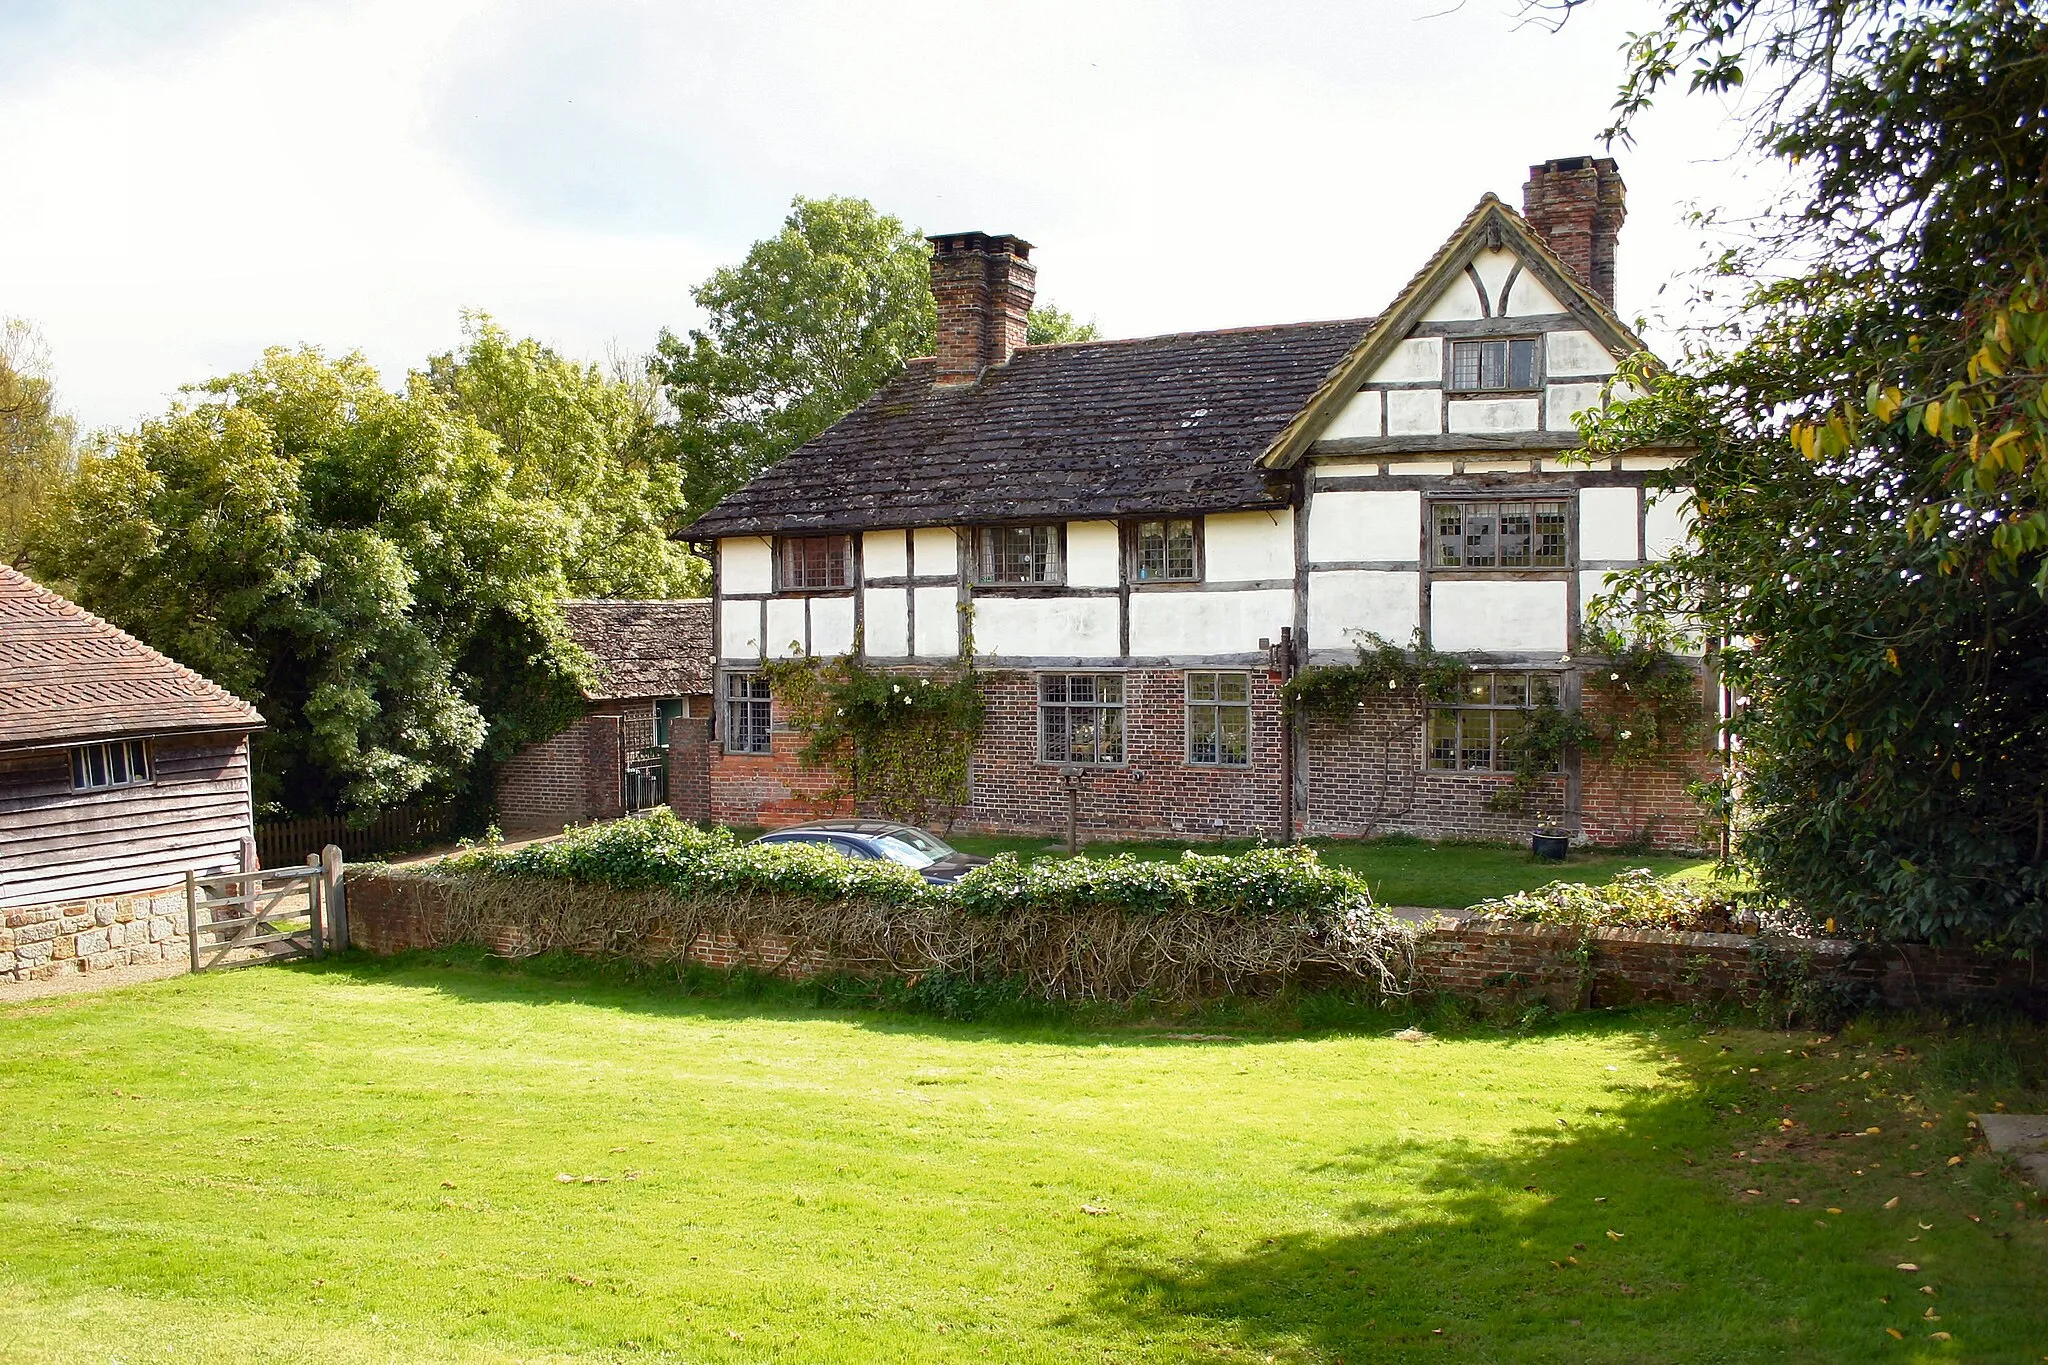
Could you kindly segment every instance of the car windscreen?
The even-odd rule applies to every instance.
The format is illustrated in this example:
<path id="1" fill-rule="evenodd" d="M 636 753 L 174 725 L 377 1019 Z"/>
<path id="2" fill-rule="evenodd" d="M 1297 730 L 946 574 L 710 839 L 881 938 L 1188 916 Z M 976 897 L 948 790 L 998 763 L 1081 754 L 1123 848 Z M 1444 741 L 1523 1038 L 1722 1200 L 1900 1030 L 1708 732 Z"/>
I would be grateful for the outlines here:
<path id="1" fill-rule="evenodd" d="M 913 832 L 905 831 L 871 837 L 873 844 L 887 859 L 913 869 L 920 870 L 933 864 L 952 852 L 943 844 L 923 836 L 905 837 Z"/>
<path id="2" fill-rule="evenodd" d="M 928 856 L 933 862 L 953 855 L 957 851 L 937 837 L 915 828 L 899 826 L 891 829 L 881 838 L 897 840 L 909 847 Z"/>

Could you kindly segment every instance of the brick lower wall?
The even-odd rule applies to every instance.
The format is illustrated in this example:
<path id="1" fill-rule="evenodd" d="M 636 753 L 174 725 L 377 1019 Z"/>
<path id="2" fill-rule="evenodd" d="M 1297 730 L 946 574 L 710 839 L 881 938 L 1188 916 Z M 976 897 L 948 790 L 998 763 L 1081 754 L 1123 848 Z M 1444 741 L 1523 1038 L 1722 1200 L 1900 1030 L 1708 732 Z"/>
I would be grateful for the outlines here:
<path id="1" fill-rule="evenodd" d="M 38 981 L 60 976 L 159 962 L 186 960 L 189 954 L 185 897 L 182 885 L 152 891 L 85 899 L 0 911 L 0 981 Z"/>
<path id="2" fill-rule="evenodd" d="M 563 825 L 616 818 L 624 814 L 622 774 L 626 757 L 654 745 L 653 704 L 648 701 L 594 702 L 584 714 L 557 735 L 528 746 L 499 767 L 495 803 L 499 824 L 510 829 L 558 828 Z M 670 783 L 671 807 L 685 819 L 703 820 L 709 816 L 708 721 L 684 718 L 673 723 Z"/>

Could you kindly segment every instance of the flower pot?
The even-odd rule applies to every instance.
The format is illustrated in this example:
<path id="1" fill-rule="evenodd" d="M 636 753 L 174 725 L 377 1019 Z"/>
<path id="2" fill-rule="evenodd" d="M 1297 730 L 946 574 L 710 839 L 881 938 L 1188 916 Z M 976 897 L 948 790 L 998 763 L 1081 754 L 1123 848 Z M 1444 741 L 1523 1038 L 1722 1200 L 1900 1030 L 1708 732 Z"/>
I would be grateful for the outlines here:
<path id="1" fill-rule="evenodd" d="M 1534 856 L 1544 860 L 1561 862 L 1566 859 L 1570 845 L 1569 835 L 1539 831 L 1531 835 L 1531 851 Z"/>

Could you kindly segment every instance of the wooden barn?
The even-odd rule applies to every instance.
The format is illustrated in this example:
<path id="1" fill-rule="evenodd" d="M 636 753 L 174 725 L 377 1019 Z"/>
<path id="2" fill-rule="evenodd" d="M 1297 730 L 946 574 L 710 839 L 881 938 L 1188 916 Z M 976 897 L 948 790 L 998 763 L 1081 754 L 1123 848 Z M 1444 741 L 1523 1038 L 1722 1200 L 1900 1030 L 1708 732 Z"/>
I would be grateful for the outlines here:
<path id="1" fill-rule="evenodd" d="M 254 707 L 10 568 L 0 565 L 0 913 L 0 981 L 162 958 L 173 903 L 182 915 L 184 875 L 240 870 L 254 857 L 250 777 L 250 735 L 265 723 Z"/>

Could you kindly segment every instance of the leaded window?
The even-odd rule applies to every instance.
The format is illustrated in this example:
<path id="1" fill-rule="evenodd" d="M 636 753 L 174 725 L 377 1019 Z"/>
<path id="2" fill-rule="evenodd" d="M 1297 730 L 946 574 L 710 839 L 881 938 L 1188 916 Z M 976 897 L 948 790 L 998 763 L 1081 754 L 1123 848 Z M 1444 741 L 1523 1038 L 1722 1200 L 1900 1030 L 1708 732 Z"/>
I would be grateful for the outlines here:
<path id="1" fill-rule="evenodd" d="M 977 535 L 977 582 L 989 584 L 1058 584 L 1064 581 L 1064 567 L 1061 561 L 1060 529 L 1056 524 L 983 528 Z"/>
<path id="2" fill-rule="evenodd" d="M 1514 771 L 1516 745 L 1527 728 L 1530 713 L 1534 708 L 1557 707 L 1560 698 L 1559 675 L 1546 673 L 1476 672 L 1466 675 L 1456 702 L 1430 708 L 1428 727 L 1428 768 L 1439 771 Z"/>
<path id="3" fill-rule="evenodd" d="M 1137 528 L 1136 581 L 1141 583 L 1194 581 L 1199 577 L 1196 529 L 1193 518 L 1140 522 Z"/>
<path id="4" fill-rule="evenodd" d="M 726 753 L 767 754 L 772 752 L 772 722 L 770 685 L 763 676 L 747 673 L 727 673 L 725 677 L 725 728 L 724 745 Z"/>
<path id="5" fill-rule="evenodd" d="M 1249 672 L 1201 672 L 1186 674 L 1187 761 L 1191 764 L 1221 766 L 1248 766 L 1250 761 L 1251 708 Z"/>
<path id="6" fill-rule="evenodd" d="M 1567 563 L 1567 504 L 1563 501 L 1491 502 L 1437 501 L 1432 504 L 1434 554 L 1432 563 L 1436 568 L 1469 569 L 1492 568 L 1564 568 Z"/>
<path id="7" fill-rule="evenodd" d="M 1485 391 L 1489 390 L 1528 391 L 1538 387 L 1536 372 L 1537 343 L 1535 339 L 1453 341 L 1451 387 L 1455 391 Z"/>
<path id="8" fill-rule="evenodd" d="M 89 791 L 143 784 L 151 781 L 153 776 L 149 742 L 142 738 L 77 746 L 70 749 L 72 790 Z"/>
<path id="9" fill-rule="evenodd" d="M 1040 756 L 1045 762 L 1065 764 L 1115 764 L 1124 762 L 1125 680 L 1121 674 L 1040 674 L 1039 679 Z"/>
<path id="10" fill-rule="evenodd" d="M 851 581 L 851 542 L 849 536 L 823 536 L 819 537 L 791 537 L 780 540 L 780 587 L 787 591 L 840 589 L 848 587 Z"/>

